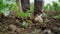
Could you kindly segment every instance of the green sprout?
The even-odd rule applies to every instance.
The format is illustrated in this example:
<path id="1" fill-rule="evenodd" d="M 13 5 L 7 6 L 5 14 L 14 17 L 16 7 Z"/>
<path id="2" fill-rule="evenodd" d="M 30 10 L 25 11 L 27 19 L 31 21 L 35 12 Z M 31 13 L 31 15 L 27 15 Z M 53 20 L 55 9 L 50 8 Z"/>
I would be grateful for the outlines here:
<path id="1" fill-rule="evenodd" d="M 28 27 L 28 23 L 27 22 L 23 22 L 22 25 L 22 27 L 27 28 Z"/>

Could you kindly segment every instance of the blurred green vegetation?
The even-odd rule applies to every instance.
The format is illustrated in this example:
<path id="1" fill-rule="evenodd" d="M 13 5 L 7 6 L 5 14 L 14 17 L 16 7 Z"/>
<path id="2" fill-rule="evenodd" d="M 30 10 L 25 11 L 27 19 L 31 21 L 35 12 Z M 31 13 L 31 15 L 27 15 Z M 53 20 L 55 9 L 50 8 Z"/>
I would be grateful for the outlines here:
<path id="1" fill-rule="evenodd" d="M 2 13 L 6 16 L 9 15 L 10 11 L 13 10 L 17 10 L 17 7 L 16 0 L 0 0 L 0 13 Z"/>
<path id="2" fill-rule="evenodd" d="M 29 17 L 31 12 L 33 12 L 34 8 L 33 4 L 30 5 L 30 10 L 29 10 L 24 13 L 20 11 L 17 11 L 19 9 L 18 8 L 16 1 L 17 0 L 0 0 L 0 13 L 2 13 L 6 16 L 8 16 L 11 10 L 12 11 L 16 11 L 18 16 L 24 17 L 25 18 Z"/>
<path id="3" fill-rule="evenodd" d="M 24 13 L 20 11 L 21 12 L 17 12 L 17 15 L 25 18 L 28 18 L 30 15 L 34 10 L 34 4 L 30 4 L 30 10 L 28 10 Z"/>
<path id="4" fill-rule="evenodd" d="M 59 6 L 60 0 L 57 1 L 59 2 L 56 2 L 52 1 L 53 4 L 51 5 L 52 4 L 47 4 L 44 8 L 45 11 L 48 12 L 54 12 L 59 13 L 60 11 L 60 4 Z M 53 16 L 53 18 L 58 19 L 60 19 L 60 14 Z"/>

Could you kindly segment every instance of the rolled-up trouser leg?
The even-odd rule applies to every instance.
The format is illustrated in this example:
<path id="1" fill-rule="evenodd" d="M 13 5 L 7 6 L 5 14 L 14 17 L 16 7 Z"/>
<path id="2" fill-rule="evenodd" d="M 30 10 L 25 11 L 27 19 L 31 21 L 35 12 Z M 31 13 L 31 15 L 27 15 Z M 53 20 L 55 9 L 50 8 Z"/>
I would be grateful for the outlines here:
<path id="1" fill-rule="evenodd" d="M 30 1 L 28 0 L 21 0 L 22 8 L 23 12 L 27 12 L 25 11 L 30 10 Z"/>
<path id="2" fill-rule="evenodd" d="M 43 4 L 43 0 L 34 0 L 34 8 L 35 6 L 34 11 L 34 15 L 39 14 L 39 15 L 43 12 L 40 10 L 42 10 L 44 2 Z"/>

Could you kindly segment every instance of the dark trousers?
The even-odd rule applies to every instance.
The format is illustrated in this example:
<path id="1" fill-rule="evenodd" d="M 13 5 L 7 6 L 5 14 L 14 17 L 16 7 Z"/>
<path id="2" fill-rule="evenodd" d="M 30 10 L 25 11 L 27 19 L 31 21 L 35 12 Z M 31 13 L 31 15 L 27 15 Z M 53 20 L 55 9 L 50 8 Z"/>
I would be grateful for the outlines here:
<path id="1" fill-rule="evenodd" d="M 43 0 L 34 0 L 34 16 L 36 14 L 42 13 L 41 10 L 42 10 Z M 30 10 L 30 0 L 21 0 L 22 6 L 23 11 L 26 12 L 28 10 Z M 39 12 L 40 13 L 38 13 L 38 12 Z"/>

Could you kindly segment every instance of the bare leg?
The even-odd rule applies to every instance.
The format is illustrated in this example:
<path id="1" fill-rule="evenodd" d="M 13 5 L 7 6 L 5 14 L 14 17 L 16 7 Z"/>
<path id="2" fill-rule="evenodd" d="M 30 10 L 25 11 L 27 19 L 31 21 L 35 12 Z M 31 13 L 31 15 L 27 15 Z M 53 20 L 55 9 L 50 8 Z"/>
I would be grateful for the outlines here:
<path id="1" fill-rule="evenodd" d="M 22 12 L 21 0 L 16 0 L 19 10 L 20 11 Z"/>

